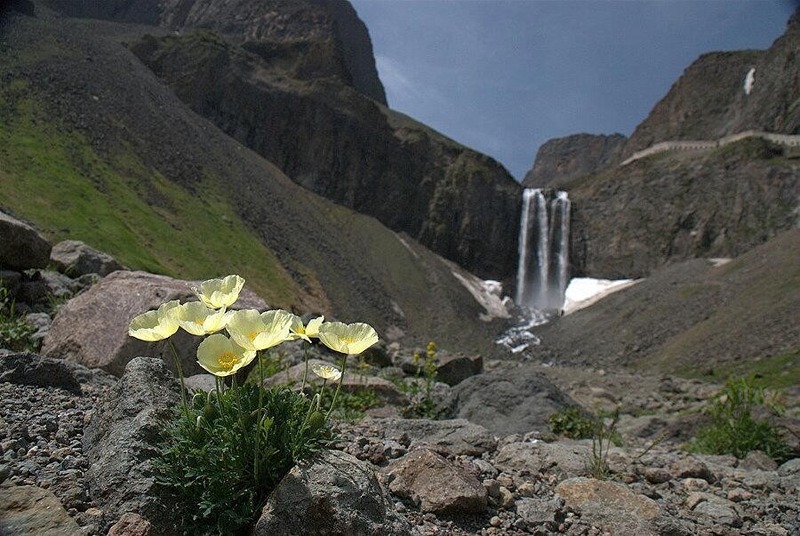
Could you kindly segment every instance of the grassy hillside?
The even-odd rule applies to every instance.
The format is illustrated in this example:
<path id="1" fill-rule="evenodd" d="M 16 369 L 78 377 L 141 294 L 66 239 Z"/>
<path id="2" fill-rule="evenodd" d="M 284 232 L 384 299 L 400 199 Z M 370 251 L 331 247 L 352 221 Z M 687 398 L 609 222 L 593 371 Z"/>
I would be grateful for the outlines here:
<path id="1" fill-rule="evenodd" d="M 53 241 L 76 238 L 113 255 L 129 267 L 193 279 L 239 272 L 268 303 L 301 312 L 318 312 L 345 321 L 370 321 L 385 339 L 390 333 L 409 345 L 435 340 L 442 348 L 468 352 L 495 352 L 491 337 L 498 328 L 479 321 L 480 307 L 452 274 L 450 265 L 418 244 L 394 234 L 376 220 L 330 202 L 298 186 L 272 165 L 191 111 L 129 52 L 124 44 L 151 30 L 90 20 L 60 19 L 40 9 L 36 17 L 11 17 L 0 32 L 0 62 L 9 74 L 0 88 L 0 208 L 33 223 Z"/>
<path id="2" fill-rule="evenodd" d="M 18 80 L 0 89 L 0 144 L 4 149 L 0 156 L 0 207 L 36 224 L 52 243 L 68 238 L 81 240 L 109 253 L 131 268 L 189 278 L 201 278 L 216 274 L 240 272 L 268 302 L 284 306 L 290 305 L 297 288 L 271 251 L 262 244 L 232 209 L 213 179 L 208 177 L 201 182 L 202 198 L 169 181 L 156 170 L 149 169 L 135 153 L 116 148 L 110 156 L 99 155 L 85 136 L 45 112 L 42 100 L 25 81 Z"/>

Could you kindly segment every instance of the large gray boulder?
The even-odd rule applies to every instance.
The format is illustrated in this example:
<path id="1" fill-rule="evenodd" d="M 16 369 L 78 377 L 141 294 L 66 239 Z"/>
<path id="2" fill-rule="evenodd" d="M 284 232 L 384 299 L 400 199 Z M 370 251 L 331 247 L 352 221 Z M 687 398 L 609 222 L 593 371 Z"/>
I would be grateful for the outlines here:
<path id="1" fill-rule="evenodd" d="M 307 463 L 295 466 L 278 485 L 270 496 L 254 529 L 254 536 L 350 535 L 365 536 L 377 534 L 386 535 L 411 535 L 411 527 L 395 511 L 369 464 L 341 451 L 323 451 Z"/>
<path id="2" fill-rule="evenodd" d="M 117 270 L 123 269 L 122 265 L 111 256 L 95 249 L 78 240 L 65 240 L 53 246 L 50 256 L 51 261 L 60 272 L 75 277 L 93 273 L 105 276 Z"/>
<path id="3" fill-rule="evenodd" d="M 122 377 L 99 405 L 84 433 L 83 448 L 89 463 L 86 478 L 92 500 L 113 520 L 128 512 L 138 512 L 153 524 L 154 534 L 169 534 L 170 520 L 169 506 L 159 494 L 154 479 L 153 460 L 159 451 L 158 446 L 165 421 L 169 419 L 180 400 L 180 385 L 160 359 L 138 356 L 128 364 Z"/>
<path id="4" fill-rule="evenodd" d="M 21 271 L 29 269 L 45 268 L 48 264 L 50 258 L 51 246 L 36 230 L 29 225 L 0 211 L 0 267 L 13 270 Z"/>
<path id="5" fill-rule="evenodd" d="M 522 365 L 517 367 L 474 376 L 466 379 L 453 388 L 453 394 L 455 401 L 455 416 L 469 420 L 486 428 L 499 436 L 534 431 L 544 431 L 548 429 L 548 418 L 551 414 L 576 404 L 532 365 Z"/>
<path id="6" fill-rule="evenodd" d="M 89 289 L 75 297 L 60 308 L 43 342 L 42 355 L 76 361 L 88 367 L 98 367 L 118 377 L 122 374 L 127 363 L 136 356 L 150 356 L 162 358 L 171 370 L 175 370 L 170 341 L 174 346 L 186 376 L 205 372 L 196 362 L 196 349 L 202 339 L 180 330 L 167 341 L 147 342 L 128 336 L 128 327 L 131 319 L 168 301 L 194 299 L 191 287 L 198 284 L 143 272 L 118 271 L 111 274 Z M 266 308 L 266 303 L 245 287 L 235 307 Z"/>

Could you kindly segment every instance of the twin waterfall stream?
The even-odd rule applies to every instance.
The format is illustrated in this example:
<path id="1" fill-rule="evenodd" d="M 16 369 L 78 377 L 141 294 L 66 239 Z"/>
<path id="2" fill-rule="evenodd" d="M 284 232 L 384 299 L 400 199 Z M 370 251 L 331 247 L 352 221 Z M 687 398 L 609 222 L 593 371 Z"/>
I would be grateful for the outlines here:
<path id="1" fill-rule="evenodd" d="M 566 192 L 537 189 L 524 189 L 519 238 L 519 261 L 517 273 L 516 292 L 515 300 L 516 304 L 536 311 L 547 312 L 559 311 L 563 307 L 569 274 L 570 201 Z"/>

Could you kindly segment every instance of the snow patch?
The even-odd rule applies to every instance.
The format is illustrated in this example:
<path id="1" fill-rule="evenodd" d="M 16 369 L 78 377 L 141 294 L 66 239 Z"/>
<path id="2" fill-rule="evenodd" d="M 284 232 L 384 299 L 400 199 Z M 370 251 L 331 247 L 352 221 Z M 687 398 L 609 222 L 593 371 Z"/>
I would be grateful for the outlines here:
<path id="1" fill-rule="evenodd" d="M 563 310 L 563 314 L 568 314 L 584 308 L 595 303 L 604 297 L 612 293 L 637 283 L 639 280 L 628 279 L 616 280 L 609 280 L 589 278 L 573 278 L 568 285 L 565 295 L 565 302 Z"/>
<path id="2" fill-rule="evenodd" d="M 452 270 L 452 273 L 464 286 L 472 295 L 476 300 L 487 312 L 480 315 L 480 319 L 485 322 L 489 322 L 496 318 L 511 318 L 509 310 L 510 298 L 502 296 L 502 285 L 500 282 L 491 280 L 483 280 L 470 274 L 463 274 Z"/>

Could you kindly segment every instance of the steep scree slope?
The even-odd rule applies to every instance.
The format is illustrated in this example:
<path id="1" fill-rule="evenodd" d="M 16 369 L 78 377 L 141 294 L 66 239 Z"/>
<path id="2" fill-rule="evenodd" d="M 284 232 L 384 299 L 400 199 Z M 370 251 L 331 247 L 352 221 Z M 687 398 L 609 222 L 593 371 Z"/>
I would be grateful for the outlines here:
<path id="1" fill-rule="evenodd" d="M 0 61 L 4 66 L 4 82 L 0 89 L 0 208 L 37 224 L 52 241 L 77 238 L 110 253 L 129 266 L 189 278 L 215 277 L 230 271 L 240 273 L 272 304 L 304 312 L 319 311 L 346 321 L 364 320 L 373 323 L 382 335 L 405 331 L 408 343 L 434 340 L 444 348 L 469 352 L 492 351 L 491 327 L 477 319 L 482 309 L 452 274 L 453 266 L 408 238 L 403 239 L 372 219 L 332 203 L 294 184 L 279 170 L 189 110 L 120 43 L 140 35 L 139 28 L 93 20 L 55 18 L 40 10 L 36 18 L 17 16 L 7 20 L 0 34 Z"/>
<path id="2" fill-rule="evenodd" d="M 764 244 L 725 264 L 716 267 L 706 259 L 696 259 L 663 267 L 641 282 L 611 295 L 588 308 L 576 312 L 538 330 L 542 340 L 538 357 L 564 365 L 610 367 L 624 366 L 642 370 L 701 375 L 714 374 L 725 380 L 726 373 L 748 373 L 758 370 L 770 374 L 800 377 L 800 332 L 797 325 L 800 305 L 800 228 L 782 233 Z"/>
<path id="3" fill-rule="evenodd" d="M 365 89 L 371 82 L 355 85 L 355 80 L 374 78 L 366 72 L 375 69 L 366 29 L 345 0 L 294 0 L 278 2 L 200 0 L 166 1 L 156 20 L 146 21 L 181 30 L 181 36 L 153 37 L 131 40 L 133 51 L 191 107 L 233 137 L 271 161 L 295 181 L 328 198 L 375 217 L 394 230 L 407 233 L 436 252 L 483 277 L 510 281 L 515 271 L 519 207 L 519 185 L 499 163 L 455 143 L 417 123 L 392 116 L 398 115 L 382 106 L 383 98 L 374 99 L 375 89 Z M 127 20 L 152 9 L 154 1 L 130 0 L 120 16 L 109 7 L 89 7 L 92 3 L 49 0 L 70 14 Z M 400 121 L 402 129 L 391 126 Z"/>
<path id="4" fill-rule="evenodd" d="M 381 106 L 333 80 L 301 81 L 290 77 L 280 62 L 269 62 L 207 32 L 194 32 L 181 37 L 146 37 L 132 45 L 132 50 L 194 110 L 215 123 L 219 128 L 274 163 L 297 182 L 326 197 L 375 217 L 392 229 L 408 233 L 433 250 L 484 277 L 506 279 L 514 275 L 520 187 L 499 164 Z"/>

